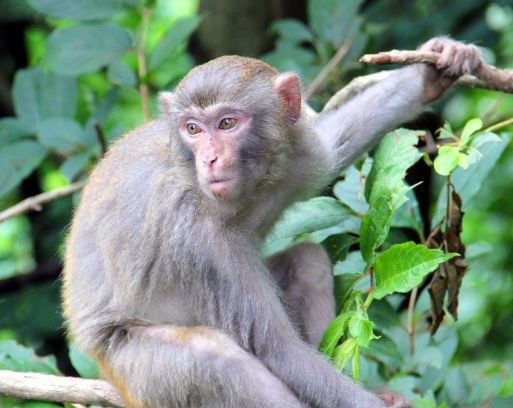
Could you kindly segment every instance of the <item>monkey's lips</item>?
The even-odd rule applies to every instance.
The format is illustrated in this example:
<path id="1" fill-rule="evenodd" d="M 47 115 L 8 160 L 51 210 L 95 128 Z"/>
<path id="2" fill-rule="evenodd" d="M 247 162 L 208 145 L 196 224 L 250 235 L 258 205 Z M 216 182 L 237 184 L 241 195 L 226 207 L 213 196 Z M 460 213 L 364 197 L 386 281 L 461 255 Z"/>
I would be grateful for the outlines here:
<path id="1" fill-rule="evenodd" d="M 215 196 L 222 199 L 227 198 L 234 189 L 237 183 L 237 177 L 217 177 L 219 178 L 214 178 L 209 181 L 208 186 L 211 193 Z"/>

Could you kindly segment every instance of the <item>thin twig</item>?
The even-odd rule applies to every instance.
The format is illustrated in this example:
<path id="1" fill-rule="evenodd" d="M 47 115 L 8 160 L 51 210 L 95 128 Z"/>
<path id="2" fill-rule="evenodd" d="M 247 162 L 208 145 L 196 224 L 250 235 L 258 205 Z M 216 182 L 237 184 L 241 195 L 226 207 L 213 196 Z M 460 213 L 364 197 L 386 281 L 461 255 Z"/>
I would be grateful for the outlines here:
<path id="1" fill-rule="evenodd" d="M 499 91 L 507 93 L 513 93 L 513 70 L 505 69 L 499 69 L 488 64 L 482 63 L 474 70 L 473 75 L 465 75 L 459 78 L 455 84 L 475 88 L 481 88 Z M 418 51 L 403 51 L 394 50 L 375 54 L 368 54 L 361 57 L 360 62 L 367 64 L 408 64 L 421 63 L 436 64 L 442 54 L 436 52 Z"/>
<path id="2" fill-rule="evenodd" d="M 44 204 L 69 195 L 74 193 L 82 189 L 86 182 L 84 181 L 80 181 L 71 184 L 63 188 L 43 193 L 27 198 L 13 206 L 1 212 L 0 213 L 0 223 L 8 219 L 22 214 L 32 210 L 35 211 L 41 211 Z"/>
<path id="3" fill-rule="evenodd" d="M 351 47 L 351 42 L 347 41 L 341 45 L 341 46 L 327 64 L 323 68 L 316 77 L 311 83 L 303 94 L 306 101 L 317 91 L 320 86 L 331 72 L 338 64 L 343 58 L 347 54 Z"/>
<path id="4" fill-rule="evenodd" d="M 98 123 L 94 123 L 93 125 L 97 139 L 100 149 L 100 158 L 102 158 L 105 154 L 107 149 L 106 146 L 106 142 L 105 137 L 103 131 L 101 127 Z"/>
<path id="5" fill-rule="evenodd" d="M 152 9 L 144 8 L 141 12 L 142 19 L 137 50 L 139 92 L 143 113 L 144 120 L 149 122 L 150 118 L 149 93 L 149 88 L 147 82 L 147 71 L 145 49 L 145 42 L 147 29 Z"/>
<path id="6" fill-rule="evenodd" d="M 66 377 L 37 373 L 31 373 L 0 370 L 0 395 L 32 400 L 47 401 L 88 405 L 98 405 L 119 408 L 126 407 L 118 393 L 109 383 L 99 380 L 94 380 L 70 377 Z"/>
<path id="7" fill-rule="evenodd" d="M 497 130 L 501 129 L 510 125 L 513 125 L 513 118 L 509 118 L 509 119 L 502 121 L 486 128 L 485 131 L 489 132 L 493 132 Z"/>
<path id="8" fill-rule="evenodd" d="M 415 287 L 412 291 L 410 295 L 409 301 L 408 308 L 407 332 L 409 337 L 409 356 L 413 356 L 415 352 L 414 338 L 415 336 L 415 326 L 413 314 L 414 314 L 414 309 L 418 291 L 418 287 Z"/>

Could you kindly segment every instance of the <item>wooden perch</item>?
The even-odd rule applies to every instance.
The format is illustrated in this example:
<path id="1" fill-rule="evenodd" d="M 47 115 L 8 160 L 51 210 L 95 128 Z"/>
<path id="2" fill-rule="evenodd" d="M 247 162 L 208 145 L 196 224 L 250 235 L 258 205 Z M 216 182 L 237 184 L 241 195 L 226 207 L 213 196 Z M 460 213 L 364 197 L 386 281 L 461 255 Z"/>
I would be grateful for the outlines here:
<path id="1" fill-rule="evenodd" d="M 99 405 L 107 407 L 122 408 L 126 407 L 117 391 L 109 383 L 99 380 L 94 380 L 70 377 L 64 377 L 45 374 L 9 371 L 5 370 L 0 370 L 0 395 L 21 398 L 23 399 L 89 405 Z"/>
<path id="2" fill-rule="evenodd" d="M 483 63 L 477 67 L 471 75 L 465 75 L 458 79 L 456 84 L 467 87 L 488 89 L 508 93 L 513 93 L 513 70 L 503 69 L 499 69 L 493 66 Z M 387 52 L 383 52 L 376 54 L 368 54 L 361 57 L 360 62 L 371 65 L 386 64 L 407 64 L 422 63 L 435 64 L 439 59 L 441 54 L 436 52 L 414 51 L 403 51 L 394 50 Z"/>

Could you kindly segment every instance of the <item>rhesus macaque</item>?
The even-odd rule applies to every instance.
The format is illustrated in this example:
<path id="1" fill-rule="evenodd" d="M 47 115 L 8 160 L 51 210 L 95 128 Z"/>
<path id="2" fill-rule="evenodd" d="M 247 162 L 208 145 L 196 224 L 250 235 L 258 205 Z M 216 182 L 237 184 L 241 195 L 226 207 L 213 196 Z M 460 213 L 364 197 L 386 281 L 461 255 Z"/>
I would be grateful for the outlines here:
<path id="1" fill-rule="evenodd" d="M 66 249 L 64 279 L 64 310 L 73 339 L 98 360 L 104 376 L 116 386 L 129 407 L 355 407 L 410 406 L 403 398 L 378 397 L 344 376 L 316 351 L 326 326 L 335 316 L 332 273 L 328 256 L 320 246 L 305 242 L 267 260 L 260 256 L 260 244 L 275 221 L 290 204 L 316 194 L 346 166 L 375 143 L 383 133 L 416 116 L 461 74 L 472 71 L 482 60 L 475 47 L 439 37 L 421 47 L 443 53 L 436 66 L 417 65 L 399 69 L 342 104 L 331 103 L 326 111 L 316 115 L 302 100 L 298 77 L 292 73 L 281 73 L 259 60 L 234 56 L 222 57 L 193 69 L 173 91 L 160 94 L 161 117 L 134 130 L 116 142 L 91 175 L 74 218 Z"/>

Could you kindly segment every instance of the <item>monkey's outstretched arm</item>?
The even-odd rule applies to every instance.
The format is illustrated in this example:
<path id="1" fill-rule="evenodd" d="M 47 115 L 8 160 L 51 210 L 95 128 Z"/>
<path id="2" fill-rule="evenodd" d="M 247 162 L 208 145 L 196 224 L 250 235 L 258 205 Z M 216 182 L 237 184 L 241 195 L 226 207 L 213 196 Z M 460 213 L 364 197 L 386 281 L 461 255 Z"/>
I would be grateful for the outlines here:
<path id="1" fill-rule="evenodd" d="M 326 150 L 331 152 L 333 177 L 341 167 L 346 166 L 376 143 L 380 136 L 397 126 L 412 119 L 424 109 L 425 104 L 437 98 L 461 75 L 472 72 L 483 63 L 477 47 L 458 42 L 445 37 L 437 37 L 420 46 L 420 50 L 437 52 L 440 56 L 435 65 L 415 65 L 394 71 L 375 74 L 368 79 L 350 85 L 349 91 L 342 90 L 329 101 L 324 110 L 317 118 L 315 129 Z"/>

